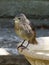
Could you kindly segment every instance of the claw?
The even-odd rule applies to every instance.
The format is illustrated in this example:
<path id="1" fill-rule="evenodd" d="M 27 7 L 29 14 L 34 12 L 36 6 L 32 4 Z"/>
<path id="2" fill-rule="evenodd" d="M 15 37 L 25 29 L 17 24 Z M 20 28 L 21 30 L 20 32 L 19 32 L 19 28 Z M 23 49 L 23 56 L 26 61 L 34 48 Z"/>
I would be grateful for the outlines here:
<path id="1" fill-rule="evenodd" d="M 21 47 L 26 47 L 22 45 L 24 44 L 23 43 L 26 41 L 24 40 L 21 45 L 17 47 L 17 49 Z"/>
<path id="2" fill-rule="evenodd" d="M 21 48 L 21 52 L 25 49 L 29 49 L 27 47 L 20 45 L 21 46 L 17 47 L 17 49 Z"/>
<path id="3" fill-rule="evenodd" d="M 17 47 L 17 49 L 21 48 L 21 52 L 25 49 L 29 50 L 28 47 L 27 49 L 28 43 L 26 47 L 21 44 L 21 45 Z"/>

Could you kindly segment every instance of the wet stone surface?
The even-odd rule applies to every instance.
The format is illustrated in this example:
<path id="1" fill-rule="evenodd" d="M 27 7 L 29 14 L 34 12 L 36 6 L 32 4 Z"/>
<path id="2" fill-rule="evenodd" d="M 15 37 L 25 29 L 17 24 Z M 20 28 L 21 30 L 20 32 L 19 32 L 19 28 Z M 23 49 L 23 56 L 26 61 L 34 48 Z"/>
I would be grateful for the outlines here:
<path id="1" fill-rule="evenodd" d="M 0 28 L 0 48 L 13 48 L 9 52 L 8 50 L 5 50 L 8 51 L 9 53 L 13 54 L 12 56 L 8 56 L 6 57 L 5 56 L 4 57 L 2 56 L 2 57 L 0 56 L 0 65 L 31 65 L 28 63 L 28 61 L 20 56 L 19 57 L 16 56 L 15 55 L 17 51 L 14 51 L 14 48 L 16 48 L 16 46 L 18 44 L 18 42 L 22 41 L 21 38 L 20 38 L 16 34 L 14 30 L 14 28 Z M 42 37 L 42 36 L 49 36 L 49 30 L 48 29 L 38 29 L 38 30 L 36 30 L 36 33 L 37 33 L 37 37 Z M 13 55 L 14 55 L 14 56 Z"/>

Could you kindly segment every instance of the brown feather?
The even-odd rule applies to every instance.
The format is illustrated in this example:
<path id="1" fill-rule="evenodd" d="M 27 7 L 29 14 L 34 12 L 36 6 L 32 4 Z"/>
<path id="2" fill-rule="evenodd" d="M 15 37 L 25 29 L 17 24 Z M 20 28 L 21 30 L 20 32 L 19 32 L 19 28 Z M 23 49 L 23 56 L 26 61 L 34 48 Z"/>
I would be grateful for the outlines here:
<path id="1" fill-rule="evenodd" d="M 36 36 L 36 32 L 34 28 L 31 27 L 30 22 L 26 17 L 24 14 L 20 14 L 19 17 L 15 17 L 15 31 L 18 36 L 28 41 L 30 42 L 28 43 L 37 44 Z"/>

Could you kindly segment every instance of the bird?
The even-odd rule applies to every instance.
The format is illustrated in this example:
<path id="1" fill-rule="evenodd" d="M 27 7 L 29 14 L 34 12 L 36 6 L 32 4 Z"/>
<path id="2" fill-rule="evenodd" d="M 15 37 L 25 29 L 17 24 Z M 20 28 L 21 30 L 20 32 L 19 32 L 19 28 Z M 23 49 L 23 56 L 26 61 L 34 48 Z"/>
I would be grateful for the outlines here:
<path id="1" fill-rule="evenodd" d="M 17 48 L 22 47 L 23 47 L 23 50 L 25 47 L 26 49 L 29 44 L 38 44 L 38 43 L 36 39 L 36 31 L 34 25 L 32 25 L 30 20 L 27 18 L 25 14 L 22 13 L 20 14 L 14 18 L 15 25 L 14 28 L 17 35 L 24 40 L 20 46 Z M 26 39 L 28 42 L 27 46 L 25 46 L 27 47 L 23 46 L 24 41 L 25 42 Z"/>

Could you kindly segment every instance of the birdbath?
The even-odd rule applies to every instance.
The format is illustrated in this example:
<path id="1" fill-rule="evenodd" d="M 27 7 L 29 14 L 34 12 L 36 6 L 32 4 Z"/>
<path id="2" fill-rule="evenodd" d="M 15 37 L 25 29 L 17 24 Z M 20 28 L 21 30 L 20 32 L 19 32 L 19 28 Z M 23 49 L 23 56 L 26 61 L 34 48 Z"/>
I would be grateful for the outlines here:
<path id="1" fill-rule="evenodd" d="M 36 38 L 38 42 L 38 44 L 37 45 L 29 44 L 27 48 L 22 51 L 21 52 L 22 48 L 20 48 L 18 49 L 20 54 L 24 55 L 26 59 L 30 62 L 31 65 L 49 65 L 49 37 L 38 37 L 40 38 Z M 22 45 L 26 46 L 28 42 L 27 41 Z M 19 46 L 21 43 L 18 44 L 18 45 Z"/>

